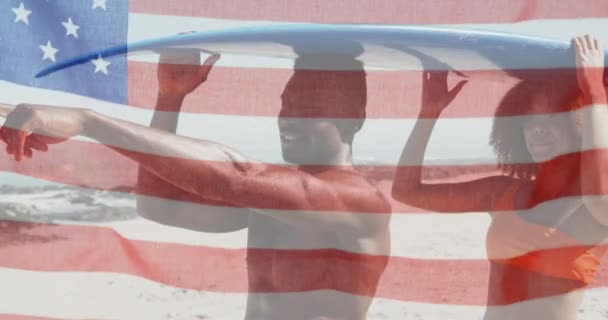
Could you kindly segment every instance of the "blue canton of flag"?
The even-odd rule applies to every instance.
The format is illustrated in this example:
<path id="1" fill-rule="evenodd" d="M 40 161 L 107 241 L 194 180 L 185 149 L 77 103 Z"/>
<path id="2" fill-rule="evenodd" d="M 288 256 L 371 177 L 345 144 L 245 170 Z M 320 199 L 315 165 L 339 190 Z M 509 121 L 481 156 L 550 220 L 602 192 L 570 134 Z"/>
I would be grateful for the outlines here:
<path id="1" fill-rule="evenodd" d="M 128 28 L 128 1 L 119 0 L 63 0 L 59 1 L 41 0 L 0 1 L 0 79 L 15 83 L 29 86 L 68 92 L 118 103 L 127 103 L 127 61 L 124 57 L 108 60 L 98 59 L 86 64 L 39 79 L 33 78 L 37 72 L 53 63 L 84 53 L 111 46 L 126 43 Z"/>

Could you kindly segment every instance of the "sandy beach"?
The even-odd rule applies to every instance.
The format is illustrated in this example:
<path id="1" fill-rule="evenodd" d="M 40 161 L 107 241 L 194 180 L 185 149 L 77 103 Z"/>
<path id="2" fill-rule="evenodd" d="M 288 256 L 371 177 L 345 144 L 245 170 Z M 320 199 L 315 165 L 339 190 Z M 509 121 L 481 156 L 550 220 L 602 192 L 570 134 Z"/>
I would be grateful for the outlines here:
<path id="1" fill-rule="evenodd" d="M 0 272 L 0 281 L 3 285 L 0 291 L 0 314 L 56 315 L 68 319 L 96 318 L 111 319 L 241 319 L 246 301 L 246 293 L 204 292 L 173 287 L 130 275 L 110 273 L 97 273 L 93 276 L 87 273 L 67 272 L 56 273 L 40 272 L 3 268 Z M 3 196 L 0 202 L 0 216 L 5 222 L 0 225 L 2 229 L 2 246 L 21 246 L 24 250 L 28 247 L 27 234 L 35 234 L 36 227 L 14 230 L 8 221 L 32 221 L 36 222 L 103 226 L 114 230 L 126 238 L 134 240 L 148 240 L 229 248 L 241 248 L 246 246 L 246 231 L 223 234 L 206 234 L 164 226 L 141 219 L 135 214 L 133 197 L 130 193 L 98 191 L 58 185 L 35 187 L 0 187 Z M 477 213 L 462 216 L 402 214 L 396 215 L 391 224 L 393 255 L 428 259 L 479 258 L 485 255 L 484 239 L 489 221 L 488 214 Z M 372 305 L 368 319 L 480 319 L 485 309 L 480 306 L 465 306 L 408 302 L 379 298 Z M 595 289 L 587 292 L 579 311 L 580 319 L 608 319 L 608 289 Z"/>

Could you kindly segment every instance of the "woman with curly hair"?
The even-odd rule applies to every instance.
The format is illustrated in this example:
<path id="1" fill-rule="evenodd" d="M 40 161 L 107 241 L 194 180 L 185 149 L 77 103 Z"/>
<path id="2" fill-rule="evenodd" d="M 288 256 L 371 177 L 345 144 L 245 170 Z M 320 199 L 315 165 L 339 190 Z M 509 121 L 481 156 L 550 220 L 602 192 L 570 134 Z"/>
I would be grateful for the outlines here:
<path id="1" fill-rule="evenodd" d="M 584 288 L 592 283 L 599 269 L 601 257 L 606 250 L 601 244 L 608 236 L 608 178 L 608 174 L 600 169 L 608 164 L 608 126 L 608 105 L 603 80 L 604 51 L 595 38 L 588 36 L 573 39 L 577 63 L 576 79 L 550 79 L 543 81 L 523 81 L 514 86 L 503 98 L 497 110 L 490 142 L 494 147 L 503 174 L 466 182 L 430 184 L 421 181 L 423 158 L 435 121 L 466 83 L 460 83 L 449 91 L 447 85 L 447 72 L 423 72 L 422 112 L 404 148 L 393 186 L 393 197 L 402 203 L 438 212 L 490 212 L 492 219 L 486 238 L 486 249 L 490 267 L 489 286 L 485 319 L 576 319 Z"/>

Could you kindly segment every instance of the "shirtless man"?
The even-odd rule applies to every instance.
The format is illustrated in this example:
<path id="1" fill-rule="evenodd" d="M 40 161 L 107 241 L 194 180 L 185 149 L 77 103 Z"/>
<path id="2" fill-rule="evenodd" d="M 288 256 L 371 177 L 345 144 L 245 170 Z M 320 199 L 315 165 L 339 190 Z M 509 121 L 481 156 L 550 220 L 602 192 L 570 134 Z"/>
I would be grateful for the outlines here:
<path id="1" fill-rule="evenodd" d="M 150 194 L 181 201 L 163 201 L 153 197 L 138 197 L 138 211 L 146 218 L 166 224 L 207 232 L 224 232 L 248 228 L 248 254 L 249 294 L 245 319 L 365 319 L 379 280 L 388 260 L 390 205 L 379 189 L 354 170 L 351 160 L 352 139 L 362 125 L 365 114 L 366 93 L 365 74 L 360 63 L 351 58 L 355 71 L 306 71 L 296 69 L 306 58 L 297 59 L 295 71 L 282 94 L 282 108 L 278 120 L 283 158 L 294 166 L 274 165 L 254 162 L 235 150 L 219 143 L 175 135 L 177 117 L 184 98 L 205 80 L 217 57 L 211 57 L 201 66 L 197 56 L 190 56 L 193 64 L 159 63 L 158 75 L 159 87 L 157 109 L 169 112 L 155 113 L 151 128 L 111 118 L 90 110 L 39 105 L 21 104 L 9 113 L 0 133 L 7 146 L 7 151 L 18 161 L 34 156 L 32 149 L 44 151 L 52 144 L 79 135 L 94 139 L 139 163 L 139 189 L 141 194 Z M 219 205 L 216 210 L 203 210 L 196 204 Z"/>

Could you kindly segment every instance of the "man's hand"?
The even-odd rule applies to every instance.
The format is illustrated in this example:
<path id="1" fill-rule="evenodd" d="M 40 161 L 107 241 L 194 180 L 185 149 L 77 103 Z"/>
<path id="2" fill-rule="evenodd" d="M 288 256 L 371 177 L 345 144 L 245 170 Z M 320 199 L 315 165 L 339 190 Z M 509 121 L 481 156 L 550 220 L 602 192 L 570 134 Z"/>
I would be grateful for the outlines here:
<path id="1" fill-rule="evenodd" d="M 88 111 L 84 109 L 65 108 L 41 105 L 21 104 L 8 114 L 6 121 L 0 130 L 0 139 L 4 141 L 7 145 L 6 149 L 8 153 L 14 155 L 16 161 L 21 161 L 24 156 L 31 157 L 33 153 L 32 149 L 43 151 L 48 151 L 48 144 L 60 143 L 76 135 L 81 134 L 84 130 Z"/>
<path id="2" fill-rule="evenodd" d="M 450 90 L 448 88 L 447 79 L 448 75 L 448 71 L 423 71 L 422 103 L 421 114 L 433 117 L 437 117 L 454 99 L 468 81 L 463 79 Z"/>
<path id="3" fill-rule="evenodd" d="M 180 53 L 165 53 L 161 54 L 158 67 L 157 76 L 159 83 L 159 95 L 167 97 L 177 97 L 182 98 L 197 88 L 201 84 L 205 82 L 215 62 L 219 59 L 219 55 L 213 55 L 207 58 L 203 65 L 200 64 L 200 52 L 182 52 Z"/>
<path id="4" fill-rule="evenodd" d="M 575 51 L 577 71 L 577 77 L 579 85 L 585 104 L 606 104 L 607 100 L 603 77 L 604 69 L 604 52 L 598 40 L 590 35 L 582 37 L 576 37 L 572 40 Z"/>

